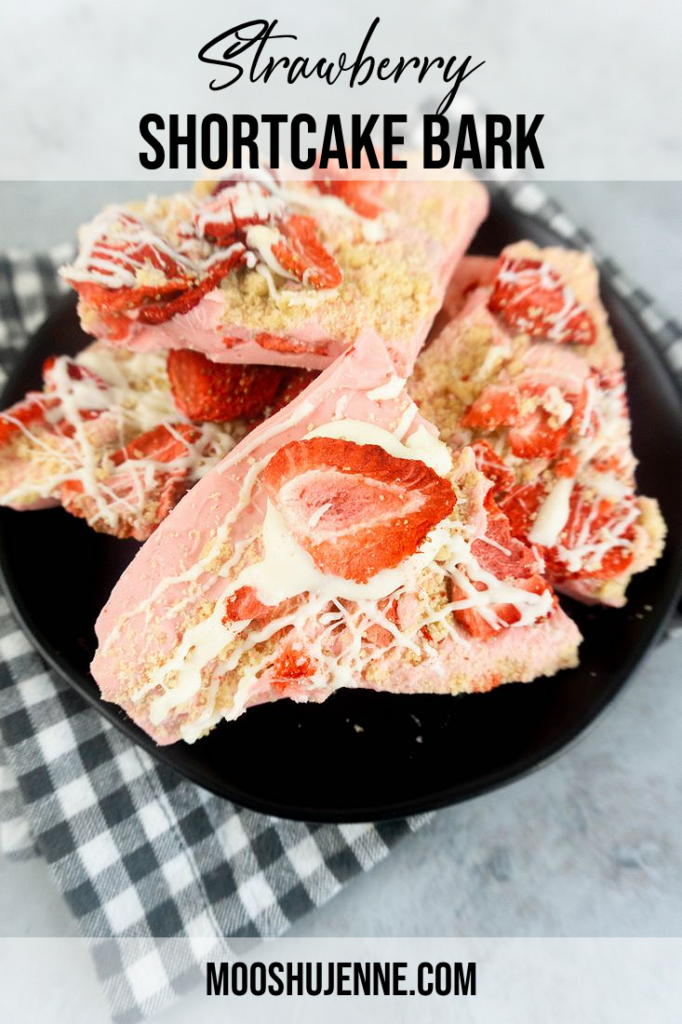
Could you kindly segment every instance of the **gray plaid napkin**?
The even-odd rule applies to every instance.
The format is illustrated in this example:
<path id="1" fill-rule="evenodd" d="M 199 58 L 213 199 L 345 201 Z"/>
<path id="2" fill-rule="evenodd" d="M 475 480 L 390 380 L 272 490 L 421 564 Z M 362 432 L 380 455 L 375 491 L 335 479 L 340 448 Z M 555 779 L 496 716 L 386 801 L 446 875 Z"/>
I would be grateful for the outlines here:
<path id="1" fill-rule="evenodd" d="M 0 849 L 13 856 L 44 855 L 83 932 L 94 940 L 95 957 L 116 1021 L 134 1022 L 165 1006 L 200 976 L 192 959 L 164 954 L 165 945 L 152 946 L 154 970 L 139 971 L 144 946 L 112 939 L 182 936 L 214 939 L 278 935 L 307 911 L 328 901 L 350 878 L 380 861 L 400 838 L 418 827 L 427 817 L 374 825 L 315 825 L 287 822 L 246 811 L 206 793 L 156 762 L 100 717 L 46 667 L 0 601 Z M 5 373 L 27 336 L 44 318 L 61 290 L 54 271 L 69 253 L 64 248 L 39 257 L 11 252 L 0 259 L 0 372 Z M 551 226 L 568 245 L 588 249 L 598 261 L 601 272 L 631 307 L 682 379 L 682 329 L 659 312 L 649 297 L 625 279 L 617 267 L 597 252 L 590 237 L 571 223 L 559 206 L 534 184 L 513 182 L 493 185 L 516 208 Z"/>

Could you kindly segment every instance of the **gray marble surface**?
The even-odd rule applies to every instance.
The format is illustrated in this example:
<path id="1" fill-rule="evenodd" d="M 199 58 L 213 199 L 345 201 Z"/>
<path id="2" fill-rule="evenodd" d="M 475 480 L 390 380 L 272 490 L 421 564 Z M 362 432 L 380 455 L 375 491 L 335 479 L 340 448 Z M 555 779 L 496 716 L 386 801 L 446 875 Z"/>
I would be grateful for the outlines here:
<path id="1" fill-rule="evenodd" d="M 682 765 L 679 755 L 682 714 L 682 639 L 669 640 L 652 654 L 615 705 L 580 743 L 544 770 L 497 792 L 439 813 L 418 834 L 404 842 L 384 863 L 350 885 L 331 903 L 296 926 L 295 933 L 321 936 L 388 935 L 530 935 L 679 935 L 682 922 Z M 681 184 L 551 184 L 574 218 L 588 226 L 601 244 L 674 315 L 682 319 L 682 252 L 678 237 L 682 191 Z M 132 194 L 130 186 L 15 184 L 0 184 L 0 248 L 42 246 L 71 236 L 78 221 L 96 208 L 103 198 Z M 0 860 L 0 934 L 19 936 L 75 934 L 74 925 L 42 862 L 9 863 Z M 56 983 L 53 1022 L 105 1020 L 102 1000 L 85 950 L 70 947 L 62 952 L 63 970 Z M 159 1018 L 161 1024 L 176 1024 L 194 1014 L 201 1021 L 203 996 L 199 992 Z M 68 979 L 79 978 L 79 998 L 75 999 Z"/>

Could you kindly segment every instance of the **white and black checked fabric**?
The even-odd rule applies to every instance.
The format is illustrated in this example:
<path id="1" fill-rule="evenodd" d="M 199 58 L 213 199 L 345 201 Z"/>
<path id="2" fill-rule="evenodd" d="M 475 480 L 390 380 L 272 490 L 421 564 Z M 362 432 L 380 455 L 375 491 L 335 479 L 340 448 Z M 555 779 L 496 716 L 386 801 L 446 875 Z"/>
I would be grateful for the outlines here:
<path id="1" fill-rule="evenodd" d="M 206 793 L 159 764 L 111 726 L 44 665 L 14 621 L 3 599 L 0 603 L 0 849 L 12 856 L 44 855 L 83 933 L 93 939 L 95 958 L 116 1022 L 135 1022 L 164 1007 L 200 977 L 191 955 L 180 956 L 152 938 L 165 936 L 195 939 L 255 938 L 280 934 L 301 915 L 329 900 L 350 878 L 379 862 L 400 838 L 418 827 L 427 817 L 375 825 L 313 825 L 283 821 L 247 811 Z M 29 333 L 42 321 L 61 291 L 54 269 L 69 253 L 65 248 L 39 256 L 11 252 L 0 258 L 0 370 L 4 376 Z M 597 252 L 590 237 L 571 223 L 562 210 L 532 183 L 494 184 L 514 207 L 552 227 L 568 245 L 590 249 L 604 274 L 630 306 L 682 378 L 682 329 L 661 314 L 649 298 L 624 278 L 616 266 Z M 148 939 L 144 945 L 111 939 Z"/>

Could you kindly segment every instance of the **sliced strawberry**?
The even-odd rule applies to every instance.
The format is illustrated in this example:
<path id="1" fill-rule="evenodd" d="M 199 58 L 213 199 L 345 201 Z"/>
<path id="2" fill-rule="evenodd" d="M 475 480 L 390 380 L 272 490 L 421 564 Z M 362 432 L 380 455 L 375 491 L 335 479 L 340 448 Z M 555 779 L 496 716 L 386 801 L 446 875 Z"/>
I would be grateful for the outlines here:
<path id="1" fill-rule="evenodd" d="M 597 472 L 604 473 L 611 472 L 618 473 L 621 469 L 622 457 L 618 453 L 601 458 L 597 458 L 591 461 L 590 468 Z"/>
<path id="2" fill-rule="evenodd" d="M 539 567 L 537 558 L 528 546 L 513 536 L 508 518 L 501 512 L 494 502 L 486 502 L 488 517 L 485 536 L 474 541 L 472 545 L 472 552 L 480 566 L 500 580 L 527 578 L 537 573 Z"/>
<path id="3" fill-rule="evenodd" d="M 321 355 L 326 354 L 327 344 L 312 340 L 295 338 L 291 336 L 279 335 L 267 332 L 261 332 L 255 336 L 255 341 L 260 347 L 272 351 L 291 353 L 313 353 Z"/>
<path id="4" fill-rule="evenodd" d="M 511 426 L 519 416 L 521 404 L 521 398 L 517 389 L 508 385 L 493 385 L 485 388 L 479 396 L 468 409 L 462 418 L 462 425 L 469 428 L 485 430 L 496 430 L 504 426 Z"/>
<path id="5" fill-rule="evenodd" d="M 570 430 L 579 437 L 594 437 L 598 431 L 600 423 L 598 414 L 595 408 L 595 397 L 599 388 L 597 375 L 591 375 L 578 395 L 568 397 L 574 409 L 570 422 Z"/>
<path id="6" fill-rule="evenodd" d="M 45 419 L 45 412 L 53 403 L 46 402 L 40 394 L 34 392 L 34 395 L 29 394 L 26 398 L 12 406 L 0 414 L 0 444 L 4 444 L 12 437 L 21 432 L 22 426 L 27 428 L 31 425 L 47 426 Z"/>
<path id="7" fill-rule="evenodd" d="M 134 439 L 125 447 L 116 451 L 111 455 L 111 460 L 116 467 L 129 460 L 151 459 L 157 462 L 168 463 L 180 458 L 186 457 L 189 453 L 189 446 L 195 443 L 201 435 L 199 431 L 187 424 L 181 423 L 172 424 L 172 429 L 164 424 L 158 426 Z"/>
<path id="8" fill-rule="evenodd" d="M 346 177 L 330 177 L 328 171 L 323 171 L 318 169 L 316 173 L 315 185 L 320 192 L 338 197 L 359 215 L 364 218 L 375 219 L 382 213 L 384 207 L 380 199 L 387 183 L 381 180 L 363 180 Z"/>
<path id="9" fill-rule="evenodd" d="M 452 511 L 456 498 L 450 483 L 420 461 L 396 458 L 377 445 L 361 445 L 339 439 L 313 438 L 287 444 L 276 453 L 261 474 L 261 479 L 295 537 L 322 572 L 364 583 L 378 572 L 395 566 L 414 553 L 432 528 Z"/>
<path id="10" fill-rule="evenodd" d="M 164 470 L 154 469 L 154 482 L 144 481 L 144 502 L 138 511 L 134 511 L 140 502 L 140 479 L 132 470 L 126 471 L 126 463 L 133 463 L 146 459 L 158 463 L 168 464 L 188 456 L 190 452 L 189 446 L 199 439 L 200 433 L 188 424 L 178 422 L 172 429 L 162 424 L 135 439 L 111 455 L 111 461 L 116 469 L 99 482 L 101 495 L 112 505 L 117 505 L 117 513 L 112 522 L 107 524 L 106 531 L 122 538 L 132 537 L 143 542 L 177 504 L 190 485 L 189 465 Z M 103 520 L 98 503 L 85 490 L 82 479 L 67 479 L 60 489 L 60 502 L 71 514 L 84 518 L 97 529 L 102 529 Z"/>
<path id="11" fill-rule="evenodd" d="M 270 412 L 273 414 L 283 408 L 296 398 L 314 380 L 319 376 L 319 371 L 314 371 L 299 369 L 284 369 L 282 382 L 276 394 Z"/>
<path id="12" fill-rule="evenodd" d="M 140 219 L 121 209 L 113 219 L 102 223 L 101 233 L 91 245 L 86 266 L 87 271 L 100 277 L 111 277 L 113 282 L 122 268 L 127 275 L 135 275 L 144 268 L 160 271 L 166 280 L 152 288 L 146 287 L 121 287 L 115 283 L 109 286 L 67 277 L 74 288 L 91 306 L 112 311 L 123 309 L 138 304 L 148 298 L 187 289 L 192 283 L 191 276 L 179 260 L 174 257 L 167 243 Z"/>
<path id="13" fill-rule="evenodd" d="M 590 314 L 577 300 L 571 289 L 564 283 L 558 273 L 546 262 L 534 259 L 519 259 L 503 256 L 500 261 L 492 293 L 488 304 L 490 309 L 501 317 L 507 324 L 534 337 L 544 338 L 560 343 L 593 344 L 598 332 Z"/>
<path id="14" fill-rule="evenodd" d="M 111 287 L 97 283 L 72 281 L 82 300 L 100 313 L 100 320 L 109 327 L 108 336 L 114 340 L 125 337 L 129 327 L 127 320 L 132 313 L 140 322 L 152 325 L 165 322 L 174 316 L 187 312 L 196 306 L 204 295 L 218 285 L 220 281 L 243 261 L 246 251 L 244 245 L 239 245 L 224 258 L 212 261 L 200 276 L 186 271 L 168 257 L 163 261 L 159 259 L 153 265 L 169 274 L 165 281 L 151 285 L 128 287 Z M 142 268 L 143 264 L 132 262 L 129 268 L 132 272 Z"/>
<path id="15" fill-rule="evenodd" d="M 539 508 L 547 494 L 545 486 L 539 482 L 520 484 L 511 490 L 507 496 L 500 501 L 500 509 L 508 518 L 513 535 L 518 538 L 526 539 L 532 527 Z"/>
<path id="16" fill-rule="evenodd" d="M 518 422 L 508 431 L 508 443 L 513 454 L 522 459 L 533 459 L 537 458 L 550 459 L 557 454 L 569 431 L 568 423 L 558 427 L 551 426 L 554 419 L 544 408 L 538 406 L 533 412 L 520 418 Z"/>
<path id="17" fill-rule="evenodd" d="M 108 385 L 101 377 L 88 368 L 65 356 L 50 356 L 43 362 L 42 374 L 45 387 L 47 391 L 54 391 L 57 385 L 54 379 L 54 375 L 58 360 L 62 360 L 66 366 L 67 375 L 70 380 L 75 382 L 84 381 L 92 382 L 99 390 L 108 390 Z M 87 413 L 87 410 L 81 410 L 81 414 Z M 82 417 L 87 419 L 87 414 Z"/>
<path id="18" fill-rule="evenodd" d="M 479 438 L 468 446 L 474 451 L 477 467 L 487 478 L 493 482 L 495 494 L 513 488 L 515 480 L 514 472 L 510 469 L 487 441 Z"/>
<path id="19" fill-rule="evenodd" d="M 265 605 L 260 601 L 254 588 L 247 586 L 242 586 L 226 599 L 225 612 L 223 619 L 224 624 L 236 621 L 253 620 L 259 624 L 264 625 L 278 618 L 291 613 L 300 602 L 300 598 L 286 600 L 278 605 L 274 606 Z"/>
<path id="20" fill-rule="evenodd" d="M 272 688 L 280 694 L 290 691 L 292 697 L 300 694 L 303 688 L 302 682 L 313 677 L 316 670 L 314 662 L 306 655 L 300 642 L 293 641 L 284 648 L 267 671 L 267 678 Z"/>
<path id="21" fill-rule="evenodd" d="M 187 313 L 198 304 L 201 299 L 210 291 L 217 287 L 221 280 L 242 263 L 246 252 L 245 247 L 240 247 L 231 252 L 226 258 L 214 263 L 201 281 L 185 291 L 159 302 L 147 302 L 142 304 L 136 317 L 142 322 L 148 324 L 156 324 L 165 322 L 176 315 Z"/>
<path id="22" fill-rule="evenodd" d="M 453 617 L 475 638 L 486 640 L 496 635 L 500 630 L 512 625 L 521 619 L 521 613 L 515 605 L 511 604 L 492 605 L 489 610 L 495 613 L 496 622 L 489 622 L 476 606 L 453 610 Z M 551 589 L 548 583 L 540 576 L 536 574 L 526 579 L 514 579 L 514 586 L 526 592 L 541 595 Z M 453 583 L 452 590 L 452 601 L 462 601 L 467 599 L 467 595 L 463 589 Z M 487 589 L 483 583 L 477 582 L 474 584 L 476 591 L 483 592 Z"/>
<path id="23" fill-rule="evenodd" d="M 342 272 L 334 257 L 325 249 L 318 236 L 316 222 L 312 217 L 293 215 L 282 221 L 280 227 L 281 237 L 272 246 L 272 252 L 282 268 L 288 271 L 303 283 L 317 289 L 330 289 L 338 287 L 342 281 Z"/>
<path id="24" fill-rule="evenodd" d="M 264 411 L 273 400 L 281 384 L 283 373 L 279 368 L 273 367 L 215 363 L 201 353 L 190 350 L 173 350 L 168 353 L 167 367 L 170 385 L 175 403 L 179 410 L 189 418 L 201 421 L 228 421 L 238 417 L 254 418 Z"/>
<path id="25" fill-rule="evenodd" d="M 594 577 L 607 580 L 619 576 L 629 568 L 634 558 L 633 542 L 635 537 L 634 526 L 623 526 L 631 510 L 631 504 L 626 501 L 618 504 L 602 499 L 597 501 L 587 498 L 583 488 L 575 486 L 571 495 L 569 519 L 561 536 L 561 545 L 569 551 L 585 549 L 585 567 L 576 570 L 564 563 L 556 549 L 549 551 L 548 563 L 557 578 L 575 578 Z M 597 564 L 595 559 L 602 545 L 604 549 Z"/>
<path id="26" fill-rule="evenodd" d="M 363 636 L 368 642 L 373 644 L 378 647 L 384 648 L 394 641 L 394 636 L 389 629 L 386 628 L 379 623 L 373 623 L 364 631 Z M 378 607 L 388 621 L 396 625 L 398 624 L 398 606 L 395 599 L 388 598 L 379 602 Z"/>
<path id="27" fill-rule="evenodd" d="M 223 246 L 230 245 L 237 240 L 244 240 L 244 233 L 249 226 L 268 223 L 271 215 L 265 202 L 268 193 L 261 185 L 243 183 L 243 188 L 240 193 L 226 186 L 214 192 L 212 196 L 203 201 L 194 219 L 194 224 L 198 235 L 216 244 Z"/>
<path id="28" fill-rule="evenodd" d="M 570 478 L 576 478 L 580 465 L 577 455 L 569 448 L 562 448 L 559 452 L 553 468 L 554 472 L 557 477 Z"/>
<path id="29" fill-rule="evenodd" d="M 626 501 L 619 504 L 586 496 L 584 489 L 576 485 L 571 494 L 569 518 L 560 536 L 560 546 L 542 549 L 548 576 L 556 582 L 571 578 L 575 579 L 586 578 L 609 579 L 619 576 L 629 568 L 634 558 L 633 544 L 635 533 L 633 525 L 625 526 L 632 505 Z M 532 527 L 539 508 L 547 495 L 544 484 L 537 483 L 520 485 L 500 502 L 500 506 L 509 519 L 514 536 L 526 540 Z M 574 560 L 568 558 L 565 552 L 575 553 L 581 552 L 585 564 L 576 569 Z"/>

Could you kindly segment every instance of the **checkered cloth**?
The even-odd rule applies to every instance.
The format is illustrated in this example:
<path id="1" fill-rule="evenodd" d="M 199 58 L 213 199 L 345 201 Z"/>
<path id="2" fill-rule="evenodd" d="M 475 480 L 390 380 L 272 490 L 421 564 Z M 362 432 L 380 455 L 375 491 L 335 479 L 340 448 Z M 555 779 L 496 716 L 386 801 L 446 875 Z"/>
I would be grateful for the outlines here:
<path id="1" fill-rule="evenodd" d="M 145 947 L 121 940 L 130 937 L 188 936 L 214 938 L 276 936 L 307 911 L 326 902 L 355 875 L 379 862 L 396 842 L 426 820 L 428 816 L 377 825 L 314 825 L 284 821 L 243 810 L 186 782 L 130 742 L 44 666 L 2 601 L 0 612 L 0 846 L 9 856 L 44 856 L 83 933 L 93 939 L 96 959 L 115 1020 L 132 1023 L 164 1007 L 200 976 L 188 944 L 184 957 L 162 943 Z M 39 257 L 12 252 L 0 259 L 0 367 L 4 374 L 29 333 L 42 321 L 62 291 L 54 270 L 69 254 L 64 248 Z M 626 301 L 682 378 L 682 329 L 661 314 L 649 298 L 624 278 L 617 267 L 597 253 L 591 239 L 533 184 L 515 182 L 495 185 L 515 208 L 551 226 L 568 245 L 591 250 L 603 274 Z"/>

